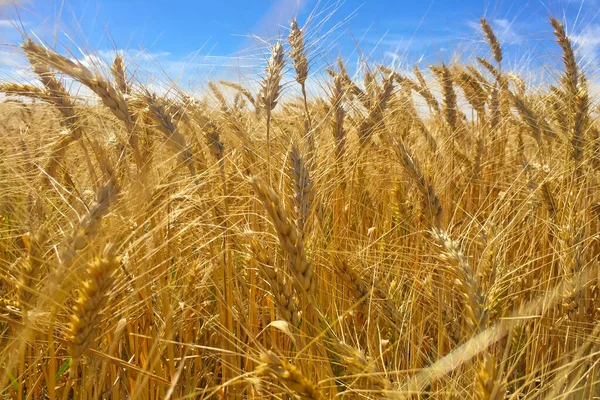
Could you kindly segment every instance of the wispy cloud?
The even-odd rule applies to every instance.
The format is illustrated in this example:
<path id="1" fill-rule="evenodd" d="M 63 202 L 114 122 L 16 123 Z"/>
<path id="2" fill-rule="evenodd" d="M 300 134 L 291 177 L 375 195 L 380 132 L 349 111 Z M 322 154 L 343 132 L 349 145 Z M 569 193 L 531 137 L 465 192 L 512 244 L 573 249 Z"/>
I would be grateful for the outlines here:
<path id="1" fill-rule="evenodd" d="M 272 37 L 278 34 L 282 33 L 280 28 L 284 25 L 287 27 L 287 25 L 293 16 L 297 14 L 310 0 L 277 0 L 273 5 L 252 28 L 251 33 L 260 37 Z"/>
<path id="2" fill-rule="evenodd" d="M 503 45 L 522 44 L 524 41 L 524 36 L 511 20 L 501 18 L 488 21 L 492 27 L 498 39 Z M 467 26 L 479 34 L 483 39 L 483 32 L 479 21 L 467 21 Z"/>

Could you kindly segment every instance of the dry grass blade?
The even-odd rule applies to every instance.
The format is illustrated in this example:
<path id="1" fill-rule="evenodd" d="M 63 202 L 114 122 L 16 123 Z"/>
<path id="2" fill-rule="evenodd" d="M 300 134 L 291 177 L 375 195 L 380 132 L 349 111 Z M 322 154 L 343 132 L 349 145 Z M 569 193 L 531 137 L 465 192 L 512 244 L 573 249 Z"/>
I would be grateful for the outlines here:
<path id="1" fill-rule="evenodd" d="M 344 120 L 346 113 L 343 104 L 343 93 L 342 78 L 339 76 L 335 76 L 330 101 L 333 115 L 331 127 L 336 146 L 335 151 L 336 159 L 342 158 L 344 154 L 346 145 L 346 132 L 344 128 Z"/>

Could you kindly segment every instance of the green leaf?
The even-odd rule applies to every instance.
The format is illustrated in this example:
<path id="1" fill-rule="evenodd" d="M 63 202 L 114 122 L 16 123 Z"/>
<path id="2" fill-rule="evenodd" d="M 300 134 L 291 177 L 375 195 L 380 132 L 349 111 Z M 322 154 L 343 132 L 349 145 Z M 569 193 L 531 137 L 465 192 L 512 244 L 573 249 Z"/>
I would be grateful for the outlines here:
<path id="1" fill-rule="evenodd" d="M 70 365 L 71 361 L 71 357 L 69 357 L 61 366 L 57 372 L 54 378 L 56 383 L 62 374 L 64 374 L 66 370 L 67 371 Z"/>
<path id="2" fill-rule="evenodd" d="M 19 390 L 19 385 L 16 379 L 9 370 L 7 370 L 8 376 L 12 386 L 14 390 L 18 392 Z"/>

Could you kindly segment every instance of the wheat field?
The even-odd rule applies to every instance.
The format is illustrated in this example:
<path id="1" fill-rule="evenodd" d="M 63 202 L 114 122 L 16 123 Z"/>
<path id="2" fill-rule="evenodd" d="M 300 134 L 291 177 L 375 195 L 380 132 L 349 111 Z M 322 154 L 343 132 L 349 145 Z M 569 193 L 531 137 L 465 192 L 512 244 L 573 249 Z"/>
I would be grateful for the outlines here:
<path id="1" fill-rule="evenodd" d="M 0 127 L 0 389 L 2 397 L 20 399 L 191 399 L 195 398 L 280 399 L 592 399 L 600 397 L 600 133 L 596 119 L 599 111 L 586 72 L 561 21 L 549 19 L 562 59 L 551 82 L 537 86 L 504 67 L 502 45 L 486 20 L 481 18 L 481 36 L 490 46 L 471 62 L 415 67 L 411 73 L 375 63 L 363 64 L 361 77 L 349 73 L 344 59 L 327 66 L 327 76 L 316 97 L 305 29 L 293 20 L 284 36 L 270 43 L 258 88 L 229 81 L 212 81 L 204 94 L 190 94 L 174 85 L 167 94 L 157 93 L 136 78 L 135 72 L 120 54 L 102 74 L 30 37 L 20 44 L 37 82 L 1 82 Z M 93 98 L 82 98 L 66 86 L 67 79 L 91 91 Z"/>

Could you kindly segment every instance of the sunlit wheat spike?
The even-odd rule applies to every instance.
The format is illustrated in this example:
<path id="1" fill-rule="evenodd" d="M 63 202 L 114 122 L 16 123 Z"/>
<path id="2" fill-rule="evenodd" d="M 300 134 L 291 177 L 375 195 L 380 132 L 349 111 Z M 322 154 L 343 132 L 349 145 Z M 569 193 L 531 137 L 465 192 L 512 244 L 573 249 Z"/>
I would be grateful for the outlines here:
<path id="1" fill-rule="evenodd" d="M 111 68 L 111 72 L 120 91 L 125 94 L 131 94 L 131 89 L 128 83 L 125 68 L 124 59 L 121 54 L 116 54 L 113 64 Z"/>
<path id="2" fill-rule="evenodd" d="M 482 28 L 484 32 L 489 45 L 491 46 L 493 57 L 499 66 L 502 62 L 503 56 L 502 49 L 500 43 L 495 34 L 491 26 L 484 17 L 480 19 Z"/>
<path id="3" fill-rule="evenodd" d="M 568 37 L 562 23 L 551 16 L 550 22 L 555 31 L 554 32 L 558 43 L 561 47 L 563 51 L 563 60 L 565 67 L 565 74 L 563 80 L 565 85 L 565 89 L 568 94 L 573 97 L 577 96 L 579 77 L 579 70 L 571 41 Z"/>
<path id="4" fill-rule="evenodd" d="M 265 72 L 265 76 L 262 83 L 261 90 L 261 100 L 267 113 L 269 113 L 276 107 L 281 91 L 281 81 L 284 64 L 284 56 L 283 47 L 279 41 L 272 47 L 271 57 L 269 58 Z"/>
<path id="5" fill-rule="evenodd" d="M 305 53 L 304 38 L 304 32 L 298 26 L 295 17 L 292 21 L 288 39 L 291 49 L 290 57 L 292 58 L 295 71 L 296 71 L 296 79 L 300 84 L 304 84 L 308 76 L 308 61 Z"/>

